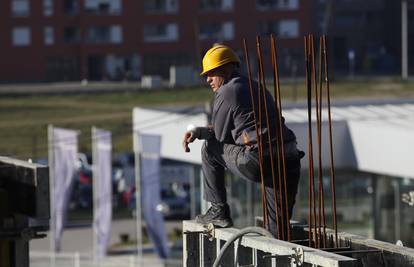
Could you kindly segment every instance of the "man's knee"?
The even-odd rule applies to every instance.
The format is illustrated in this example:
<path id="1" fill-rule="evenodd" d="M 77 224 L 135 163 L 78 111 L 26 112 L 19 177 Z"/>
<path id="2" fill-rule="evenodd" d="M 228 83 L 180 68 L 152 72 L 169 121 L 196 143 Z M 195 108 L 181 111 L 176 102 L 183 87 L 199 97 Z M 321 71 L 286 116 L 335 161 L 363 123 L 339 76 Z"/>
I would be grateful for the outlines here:
<path id="1" fill-rule="evenodd" d="M 223 148 L 222 147 L 217 141 L 213 140 L 204 141 L 201 151 L 202 156 L 202 160 L 206 160 L 217 159 L 222 152 Z"/>

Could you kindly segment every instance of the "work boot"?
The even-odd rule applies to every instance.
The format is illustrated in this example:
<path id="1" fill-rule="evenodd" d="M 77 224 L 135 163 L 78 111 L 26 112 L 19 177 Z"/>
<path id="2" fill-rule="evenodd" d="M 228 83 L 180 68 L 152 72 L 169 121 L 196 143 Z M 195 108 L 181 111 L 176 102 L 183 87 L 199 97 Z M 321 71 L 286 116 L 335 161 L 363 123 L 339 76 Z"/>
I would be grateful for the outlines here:
<path id="1" fill-rule="evenodd" d="M 224 228 L 227 227 L 231 227 L 233 224 L 232 220 L 230 216 L 230 210 L 228 205 L 226 204 L 218 204 L 212 203 L 212 206 L 208 209 L 206 213 L 204 214 L 197 215 L 195 219 L 197 223 L 203 224 L 205 225 L 211 223 L 215 226 Z"/>

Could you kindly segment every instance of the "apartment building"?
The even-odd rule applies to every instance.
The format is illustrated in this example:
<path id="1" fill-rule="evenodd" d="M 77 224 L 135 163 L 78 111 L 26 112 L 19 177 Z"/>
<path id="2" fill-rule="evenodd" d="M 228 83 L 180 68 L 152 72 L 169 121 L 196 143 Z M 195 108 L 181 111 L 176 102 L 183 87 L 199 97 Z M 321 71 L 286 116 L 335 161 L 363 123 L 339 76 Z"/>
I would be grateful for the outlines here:
<path id="1" fill-rule="evenodd" d="M 84 79 L 93 80 L 139 80 L 142 75 L 160 75 L 167 79 L 170 65 L 188 65 L 198 68 L 203 54 L 212 44 L 219 42 L 232 46 L 242 55 L 242 38 L 247 38 L 253 53 L 256 35 L 266 36 L 272 32 L 278 37 L 279 57 L 285 71 L 288 75 L 296 60 L 302 60 L 303 42 L 303 35 L 312 31 L 311 17 L 310 13 L 312 1 L 285 0 L 112 0 L 1 0 L 0 8 L 0 82 L 76 81 Z M 269 54 L 268 49 L 264 46 L 264 56 Z M 265 37 L 262 42 L 269 42 Z"/>
<path id="2" fill-rule="evenodd" d="M 335 72 L 340 75 L 344 75 L 353 74 L 357 75 L 372 74 L 397 74 L 401 73 L 401 1 L 379 0 L 368 0 L 362 1 L 354 0 L 320 0 L 316 6 L 318 11 L 319 31 L 328 33 L 331 55 L 331 63 L 335 68 Z M 409 54 L 408 58 L 410 70 L 414 70 L 414 50 L 411 49 L 414 38 L 414 1 L 408 0 L 408 36 Z M 328 1 L 332 2 L 328 11 L 326 9 Z"/>

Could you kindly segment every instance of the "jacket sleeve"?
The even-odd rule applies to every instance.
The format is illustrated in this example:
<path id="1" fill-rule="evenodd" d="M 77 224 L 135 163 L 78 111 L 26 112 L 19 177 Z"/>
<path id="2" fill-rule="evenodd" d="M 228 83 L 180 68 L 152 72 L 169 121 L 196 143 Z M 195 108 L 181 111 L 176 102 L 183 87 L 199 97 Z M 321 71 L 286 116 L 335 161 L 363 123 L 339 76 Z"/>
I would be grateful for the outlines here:
<path id="1" fill-rule="evenodd" d="M 225 95 L 221 94 L 217 94 L 215 100 L 213 108 L 213 123 L 215 135 L 216 139 L 221 142 L 230 143 L 234 143 L 231 132 L 234 127 L 233 117 L 233 113 L 231 104 L 228 100 Z"/>

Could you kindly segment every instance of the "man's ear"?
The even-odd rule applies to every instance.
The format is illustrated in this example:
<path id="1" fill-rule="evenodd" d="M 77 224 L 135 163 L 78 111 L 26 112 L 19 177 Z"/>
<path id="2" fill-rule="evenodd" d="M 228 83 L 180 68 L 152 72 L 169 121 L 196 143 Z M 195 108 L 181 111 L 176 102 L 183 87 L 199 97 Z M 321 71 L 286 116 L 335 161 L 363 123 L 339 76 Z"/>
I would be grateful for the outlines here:
<path id="1" fill-rule="evenodd" d="M 236 69 L 234 63 L 230 63 L 226 65 L 225 66 L 223 69 L 226 79 L 226 80 L 230 80 L 229 79 L 235 70 Z"/>

